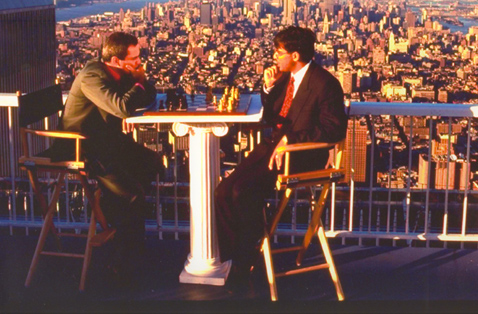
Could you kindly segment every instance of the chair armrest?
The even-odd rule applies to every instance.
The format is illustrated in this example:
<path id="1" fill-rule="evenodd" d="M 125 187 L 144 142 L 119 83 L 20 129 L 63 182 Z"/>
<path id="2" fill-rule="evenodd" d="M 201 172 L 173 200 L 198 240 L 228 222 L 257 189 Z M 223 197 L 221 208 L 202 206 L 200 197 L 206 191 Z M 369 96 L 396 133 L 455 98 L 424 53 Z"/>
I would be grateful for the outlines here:
<path id="1" fill-rule="evenodd" d="M 20 131 L 22 140 L 22 144 L 25 158 L 30 158 L 31 155 L 28 143 L 27 134 L 31 134 L 41 136 L 55 138 L 59 138 L 70 139 L 75 141 L 75 161 L 78 162 L 80 161 L 81 151 L 81 146 L 80 141 L 87 138 L 87 137 L 77 132 L 62 131 L 44 130 L 38 130 L 25 128 L 21 128 Z"/>
<path id="2" fill-rule="evenodd" d="M 272 126 L 267 124 L 261 123 L 240 123 L 242 131 L 260 131 L 269 128 L 273 127 Z"/>
<path id="3" fill-rule="evenodd" d="M 48 137 L 60 138 L 75 139 L 85 139 L 87 138 L 83 135 L 77 132 L 61 131 L 46 131 L 42 130 L 24 129 L 25 132 L 41 136 Z"/>
<path id="4" fill-rule="evenodd" d="M 290 152 L 308 150 L 321 149 L 326 148 L 330 148 L 336 147 L 334 146 L 340 143 L 340 142 L 333 143 L 315 142 L 305 142 L 303 143 L 289 144 L 282 147 L 277 151 L 282 152 Z"/>
<path id="5" fill-rule="evenodd" d="M 291 152 L 320 149 L 325 149 L 327 148 L 332 149 L 336 147 L 336 145 L 343 146 L 344 140 L 340 141 L 331 143 L 319 142 L 309 142 L 290 144 L 283 146 L 278 149 L 278 153 L 285 153 L 284 170 L 284 175 L 288 177 L 290 169 L 290 152 Z M 340 158 L 338 161 L 340 162 Z"/>

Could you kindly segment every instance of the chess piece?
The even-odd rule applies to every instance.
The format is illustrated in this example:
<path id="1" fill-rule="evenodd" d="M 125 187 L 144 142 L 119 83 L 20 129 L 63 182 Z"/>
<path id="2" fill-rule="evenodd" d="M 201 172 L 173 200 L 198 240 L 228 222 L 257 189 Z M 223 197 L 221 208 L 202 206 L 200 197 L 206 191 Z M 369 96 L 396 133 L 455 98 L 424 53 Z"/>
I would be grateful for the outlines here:
<path id="1" fill-rule="evenodd" d="M 181 95 L 181 96 L 179 100 L 179 109 L 182 110 L 187 110 L 188 106 L 187 99 L 185 95 Z"/>
<path id="2" fill-rule="evenodd" d="M 190 96 L 192 101 L 193 102 L 194 102 L 195 96 L 195 90 L 193 89 L 192 88 Z"/>
<path id="3" fill-rule="evenodd" d="M 216 107 L 217 105 L 217 98 L 215 94 L 213 97 L 213 106 Z"/>
<path id="4" fill-rule="evenodd" d="M 209 85 L 207 90 L 206 97 L 206 103 L 210 103 L 213 99 L 213 96 L 212 89 Z"/>
<path id="5" fill-rule="evenodd" d="M 164 105 L 164 100 L 160 100 L 159 103 L 159 110 L 165 110 L 166 109 Z"/>
<path id="6" fill-rule="evenodd" d="M 224 104 L 225 106 L 224 100 L 224 96 L 222 99 L 221 97 L 219 104 L 217 108 L 218 111 L 221 112 L 224 110 Z"/>
<path id="7" fill-rule="evenodd" d="M 175 109 L 173 105 L 173 101 L 169 101 L 167 105 L 167 110 L 170 111 L 175 111 Z"/>

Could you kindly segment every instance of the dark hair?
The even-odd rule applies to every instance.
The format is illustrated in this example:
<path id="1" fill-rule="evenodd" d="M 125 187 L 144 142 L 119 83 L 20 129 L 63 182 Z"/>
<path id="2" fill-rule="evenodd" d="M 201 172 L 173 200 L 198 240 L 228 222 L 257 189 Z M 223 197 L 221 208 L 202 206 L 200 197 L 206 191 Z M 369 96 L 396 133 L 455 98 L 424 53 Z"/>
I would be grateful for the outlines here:
<path id="1" fill-rule="evenodd" d="M 114 32 L 107 38 L 102 50 L 102 58 L 105 62 L 109 62 L 114 55 L 121 60 L 125 59 L 128 53 L 128 48 L 131 46 L 136 46 L 138 43 L 138 39 L 133 35 L 122 32 Z"/>
<path id="2" fill-rule="evenodd" d="M 315 51 L 314 44 L 316 41 L 316 37 L 313 31 L 307 28 L 303 28 L 295 26 L 290 26 L 278 32 L 274 39 L 274 44 L 275 48 L 283 47 L 288 53 L 298 52 L 300 56 L 300 60 L 304 62 L 308 62 L 314 57 Z"/>

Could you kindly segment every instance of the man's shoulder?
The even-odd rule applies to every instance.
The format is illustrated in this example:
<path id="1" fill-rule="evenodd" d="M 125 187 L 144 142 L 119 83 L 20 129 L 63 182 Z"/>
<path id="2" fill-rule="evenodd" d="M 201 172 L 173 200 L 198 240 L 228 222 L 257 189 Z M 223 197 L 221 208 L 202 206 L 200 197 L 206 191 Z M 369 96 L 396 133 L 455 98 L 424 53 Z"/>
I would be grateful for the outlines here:
<path id="1" fill-rule="evenodd" d="M 330 72 L 317 63 L 315 62 L 311 62 L 310 67 L 310 68 L 315 75 L 319 75 L 323 76 L 325 75 L 326 77 L 333 76 Z"/>
<path id="2" fill-rule="evenodd" d="M 96 58 L 90 60 L 86 63 L 85 67 L 87 66 L 93 68 L 104 68 L 105 66 L 105 64 L 101 61 Z"/>
<path id="3" fill-rule="evenodd" d="M 321 94 L 323 90 L 337 90 L 342 88 L 340 83 L 338 79 L 331 73 L 318 64 L 314 62 L 312 62 L 309 69 L 310 71 L 309 88 L 316 91 Z"/>
<path id="4" fill-rule="evenodd" d="M 105 70 L 105 64 L 102 62 L 96 59 L 92 59 L 94 60 L 90 60 L 87 62 L 82 70 L 84 72 L 93 71 L 97 71 L 104 72 Z"/>

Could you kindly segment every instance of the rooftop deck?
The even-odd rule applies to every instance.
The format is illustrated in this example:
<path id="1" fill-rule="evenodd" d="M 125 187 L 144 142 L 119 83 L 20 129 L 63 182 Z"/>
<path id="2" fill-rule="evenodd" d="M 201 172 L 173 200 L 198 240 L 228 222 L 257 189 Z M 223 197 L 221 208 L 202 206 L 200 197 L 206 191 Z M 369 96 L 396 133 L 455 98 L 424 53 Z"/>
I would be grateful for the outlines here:
<path id="1" fill-rule="evenodd" d="M 177 200 L 187 209 L 187 199 L 181 196 L 173 199 L 164 193 L 152 199 L 156 205 L 155 216 L 147 226 L 149 232 L 146 256 L 135 286 L 120 287 L 107 275 L 108 247 L 94 251 L 85 293 L 78 293 L 81 262 L 44 257 L 40 261 L 39 267 L 31 287 L 27 289 L 23 286 L 36 242 L 41 219 L 34 212 L 32 199 L 28 192 L 5 194 L 0 205 L 4 215 L 0 219 L 0 260 L 0 312 L 198 312 L 274 312 L 360 312 L 369 313 L 440 312 L 444 313 L 475 312 L 478 307 L 478 286 L 477 213 L 478 191 L 473 186 L 432 188 L 430 176 L 426 180 L 424 188 L 412 188 L 410 172 L 412 168 L 412 150 L 408 150 L 408 159 L 402 161 L 408 171 L 400 187 L 392 178 L 395 153 L 381 158 L 388 161 L 387 182 L 356 186 L 352 177 L 349 189 L 340 190 L 323 217 L 346 298 L 345 303 L 336 301 L 335 291 L 327 271 L 323 270 L 312 273 L 278 279 L 279 302 L 272 303 L 261 259 L 253 274 L 251 289 L 245 293 L 232 293 L 228 287 L 203 285 L 181 284 L 178 279 L 189 252 L 189 228 Z M 414 108 L 414 104 L 353 103 L 350 113 L 356 120 L 362 115 L 405 115 L 403 121 L 414 124 L 413 119 L 418 116 L 448 117 L 429 123 L 427 127 L 428 156 L 432 154 L 433 129 L 441 122 L 447 123 L 449 138 L 455 121 L 451 117 L 461 117 L 468 121 L 464 140 L 463 161 L 472 166 L 477 163 L 471 158 L 472 144 L 477 138 L 472 123 L 477 111 L 474 105 L 453 106 L 445 104 L 431 104 Z M 302 221 L 295 211 L 301 200 L 295 199 L 291 208 L 291 221 L 278 231 L 282 236 L 299 237 L 303 235 Z M 395 134 L 397 129 L 391 116 L 380 127 L 370 126 L 370 143 L 375 143 L 379 133 Z M 72 214 L 68 201 L 60 214 L 62 228 L 76 228 L 80 225 L 64 218 Z M 354 121 L 351 144 L 352 152 L 359 143 L 356 131 L 361 125 Z M 417 128 L 409 127 L 410 139 L 402 141 L 413 147 L 413 134 Z M 389 151 L 394 151 L 395 140 L 389 140 Z M 448 140 L 446 156 L 450 157 L 451 144 Z M 378 158 L 372 153 L 371 170 Z M 466 166 L 465 175 L 477 171 Z M 17 159 L 13 158 L 4 165 L 15 165 Z M 359 160 L 352 160 L 350 165 L 362 164 Z M 365 158 L 366 147 L 364 140 L 362 152 Z M 433 166 L 428 162 L 427 168 L 429 174 Z M 447 162 L 446 171 L 450 171 L 451 162 Z M 291 255 L 285 259 L 292 263 L 294 259 Z M 52 259 L 50 264 L 44 263 L 43 259 Z M 14 152 L 8 145 L 4 151 Z M 379 149 L 374 144 L 371 149 Z"/>
<path id="2" fill-rule="evenodd" d="M 329 273 L 325 270 L 278 279 L 279 302 L 272 303 L 261 259 L 252 276 L 252 284 L 249 290 L 243 293 L 234 293 L 226 286 L 216 286 L 185 284 L 179 283 L 178 278 L 189 251 L 189 240 L 159 240 L 154 236 L 147 236 L 147 249 L 143 264 L 143 272 L 138 278 L 138 285 L 120 287 L 105 273 L 105 265 L 108 258 L 108 246 L 94 251 L 85 293 L 77 292 L 81 266 L 80 261 L 58 258 L 42 257 L 36 276 L 30 289 L 23 286 L 37 237 L 20 235 L 11 236 L 3 234 L 0 238 L 0 312 L 125 312 L 131 313 L 144 312 L 218 312 L 222 313 L 271 312 L 277 313 L 306 312 L 343 312 L 387 313 L 424 312 L 461 313 L 473 311 L 478 304 L 478 250 L 474 249 L 413 247 L 402 247 L 342 245 L 330 240 L 336 264 L 346 297 L 346 301 L 338 303 Z M 293 263 L 293 256 L 285 258 Z M 78 239 L 69 239 L 74 244 Z M 46 259 L 50 259 L 50 263 L 45 263 Z"/>

